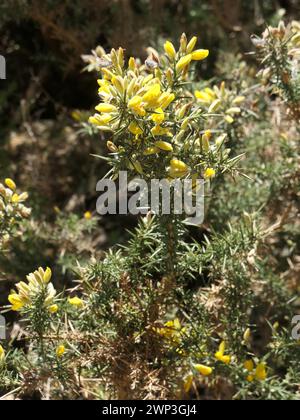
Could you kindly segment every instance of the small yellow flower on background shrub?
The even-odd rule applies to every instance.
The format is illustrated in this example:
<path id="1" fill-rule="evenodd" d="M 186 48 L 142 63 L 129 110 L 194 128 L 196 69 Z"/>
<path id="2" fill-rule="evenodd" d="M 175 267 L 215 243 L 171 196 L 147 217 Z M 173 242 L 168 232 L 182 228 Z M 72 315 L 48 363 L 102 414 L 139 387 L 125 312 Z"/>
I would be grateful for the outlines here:
<path id="1" fill-rule="evenodd" d="M 44 307 L 52 313 L 56 312 L 56 307 L 53 302 L 56 295 L 56 291 L 52 283 L 50 283 L 52 275 L 52 272 L 50 268 L 44 269 L 40 267 L 37 271 L 28 275 L 27 278 L 27 283 L 22 281 L 16 284 L 17 291 L 12 291 L 8 298 L 8 299 L 12 306 L 10 307 L 14 311 L 20 311 L 24 308 L 29 307 L 33 304 L 33 300 L 40 294 L 44 294 Z"/>
<path id="2" fill-rule="evenodd" d="M 58 358 L 62 358 L 66 351 L 66 349 L 64 345 L 59 345 L 56 350 L 56 355 Z"/>
<path id="3" fill-rule="evenodd" d="M 75 307 L 78 307 L 79 308 L 83 306 L 83 301 L 79 298 L 76 296 L 72 298 L 69 298 L 68 300 L 69 304 Z"/>

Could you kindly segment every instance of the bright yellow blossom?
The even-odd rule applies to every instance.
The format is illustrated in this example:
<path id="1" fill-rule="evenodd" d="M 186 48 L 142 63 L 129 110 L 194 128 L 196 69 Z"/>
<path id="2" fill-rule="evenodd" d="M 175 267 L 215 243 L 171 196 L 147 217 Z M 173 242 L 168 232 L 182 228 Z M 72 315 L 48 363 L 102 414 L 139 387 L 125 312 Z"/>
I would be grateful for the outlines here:
<path id="1" fill-rule="evenodd" d="M 128 128 L 131 133 L 137 136 L 142 134 L 143 132 L 143 130 L 141 129 L 137 123 L 133 122 L 129 125 L 129 127 Z"/>
<path id="2" fill-rule="evenodd" d="M 247 360 L 244 364 L 244 368 L 249 372 L 251 372 L 249 373 L 253 372 L 254 368 L 254 362 L 251 360 Z"/>
<path id="3" fill-rule="evenodd" d="M 164 45 L 164 49 L 169 58 L 173 59 L 171 60 L 175 59 L 176 55 L 176 51 L 174 45 L 169 41 L 167 41 Z"/>
<path id="4" fill-rule="evenodd" d="M 195 370 L 201 374 L 201 375 L 205 376 L 209 376 L 213 373 L 213 369 L 210 367 L 200 364 L 194 364 L 193 366 Z"/>
<path id="5" fill-rule="evenodd" d="M 176 97 L 174 93 L 170 93 L 172 94 L 168 94 L 163 100 L 161 96 L 159 100 L 159 101 L 161 105 L 161 108 L 164 110 L 168 108 L 170 104 L 174 101 Z"/>
<path id="6" fill-rule="evenodd" d="M 255 373 L 255 378 L 260 381 L 265 381 L 267 377 L 267 373 L 266 366 L 264 363 L 261 363 L 257 365 Z"/>
<path id="7" fill-rule="evenodd" d="M 64 345 L 59 345 L 56 350 L 56 355 L 59 359 L 60 358 L 64 355 L 66 350 Z"/>
<path id="8" fill-rule="evenodd" d="M 231 360 L 231 356 L 227 355 L 225 355 L 225 342 L 224 341 L 220 344 L 219 348 L 219 350 L 215 355 L 216 359 L 219 361 L 220 361 L 225 364 L 230 364 Z"/>
<path id="9" fill-rule="evenodd" d="M 50 282 L 52 276 L 52 272 L 50 268 L 44 269 L 40 267 L 38 270 L 32 273 L 27 276 L 28 284 L 24 282 L 20 282 L 15 285 L 19 292 L 12 291 L 8 298 L 9 302 L 12 304 L 11 309 L 14 311 L 20 311 L 26 306 L 31 304 L 33 299 L 42 292 L 46 294 L 44 302 L 44 306 L 49 309 L 53 305 L 53 301 L 56 294 L 56 292 L 53 286 Z"/>
<path id="10" fill-rule="evenodd" d="M 91 220 L 92 218 L 92 213 L 89 211 L 88 211 L 84 213 L 84 218 L 87 220 Z"/>
<path id="11" fill-rule="evenodd" d="M 199 90 L 195 91 L 195 97 L 202 102 L 209 103 L 211 103 L 214 99 L 215 97 L 208 93 L 203 91 L 197 91 Z"/>
<path id="12" fill-rule="evenodd" d="M 71 305 L 79 308 L 83 306 L 83 301 L 81 299 L 76 296 L 72 298 L 69 298 L 68 301 L 70 305 Z"/>
<path id="13" fill-rule="evenodd" d="M 7 187 L 13 191 L 15 191 L 17 187 L 16 186 L 15 182 L 12 179 L 8 178 L 6 180 L 5 178 L 5 183 Z"/>
<path id="14" fill-rule="evenodd" d="M 25 299 L 20 296 L 16 293 L 11 293 L 8 297 L 8 301 L 10 302 L 12 306 L 11 308 L 13 311 L 17 311 L 21 310 L 24 306 L 26 302 Z"/>
<path id="15" fill-rule="evenodd" d="M 144 94 L 143 98 L 143 102 L 147 103 L 146 104 L 146 107 L 151 107 L 149 108 L 155 107 L 157 106 L 159 97 L 161 96 L 161 88 L 160 84 L 154 84 L 148 91 L 148 92 Z"/>
<path id="16" fill-rule="evenodd" d="M 188 54 L 193 52 L 194 49 L 197 43 L 198 39 L 195 35 L 190 41 L 187 46 L 187 49 L 186 50 Z"/>
<path id="17" fill-rule="evenodd" d="M 54 314 L 58 312 L 58 308 L 59 309 L 57 304 L 54 304 L 50 306 L 49 305 L 48 309 L 51 314 Z"/>
<path id="18" fill-rule="evenodd" d="M 200 50 L 194 51 L 192 54 L 192 60 L 196 61 L 200 61 L 206 59 L 209 55 L 209 50 L 201 49 Z"/>
<path id="19" fill-rule="evenodd" d="M 186 329 L 181 325 L 180 321 L 177 317 L 176 319 L 169 321 L 165 323 L 163 328 L 159 328 L 155 329 L 156 333 L 163 337 L 174 344 L 179 344 L 181 340 L 182 335 L 185 333 Z"/>
<path id="20" fill-rule="evenodd" d="M 161 108 L 157 108 L 159 109 L 156 109 L 154 114 L 152 114 L 151 119 L 158 125 L 162 124 L 162 123 L 165 119 L 165 115 L 163 109 Z"/>
<path id="21" fill-rule="evenodd" d="M 210 179 L 215 177 L 216 176 L 216 172 L 213 168 L 210 168 L 206 169 L 206 170 L 204 174 L 204 178 L 206 179 Z"/>
<path id="22" fill-rule="evenodd" d="M 117 111 L 117 109 L 114 105 L 107 103 L 102 103 L 98 105 L 94 108 L 99 112 L 102 113 L 109 113 Z"/>
<path id="23" fill-rule="evenodd" d="M 152 135 L 155 136 L 166 136 L 173 137 L 171 132 L 168 128 L 164 128 L 159 125 L 156 125 L 151 131 Z"/>
<path id="24" fill-rule="evenodd" d="M 176 69 L 178 73 L 180 73 L 191 63 L 192 59 L 192 54 L 188 54 L 180 59 L 176 66 Z"/>

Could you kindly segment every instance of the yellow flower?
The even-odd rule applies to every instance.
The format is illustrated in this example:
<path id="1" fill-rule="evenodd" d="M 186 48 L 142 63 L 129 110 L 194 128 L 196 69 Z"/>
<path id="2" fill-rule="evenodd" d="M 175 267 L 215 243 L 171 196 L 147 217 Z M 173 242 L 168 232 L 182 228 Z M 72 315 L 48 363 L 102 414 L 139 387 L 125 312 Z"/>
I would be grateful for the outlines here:
<path id="1" fill-rule="evenodd" d="M 213 168 L 210 168 L 206 169 L 206 170 L 204 174 L 204 178 L 206 179 L 210 179 L 215 177 L 216 176 L 216 172 Z"/>
<path id="2" fill-rule="evenodd" d="M 52 277 L 52 272 L 50 268 L 48 266 L 46 270 L 44 273 L 43 269 L 39 269 L 40 274 L 43 276 L 43 279 L 45 283 L 49 283 Z"/>
<path id="3" fill-rule="evenodd" d="M 184 162 L 179 160 L 175 158 L 171 160 L 170 164 L 172 169 L 179 172 L 184 173 L 188 172 L 189 168 L 188 167 Z"/>
<path id="4" fill-rule="evenodd" d="M 198 39 L 195 35 L 188 44 L 187 47 L 187 51 L 188 55 L 189 53 L 193 52 L 194 49 L 197 43 Z"/>
<path id="5" fill-rule="evenodd" d="M 12 291 L 8 298 L 8 299 L 12 306 L 11 309 L 14 311 L 19 311 L 26 305 L 31 305 L 33 298 L 43 291 L 46 292 L 46 295 L 44 303 L 45 307 L 49 309 L 49 307 L 53 305 L 53 300 L 56 294 L 55 290 L 52 283 L 50 281 L 52 276 L 52 272 L 50 268 L 44 269 L 40 267 L 40 268 L 33 273 L 31 273 L 27 276 L 28 284 L 24 282 L 20 282 L 15 285 L 19 292 Z"/>
<path id="6" fill-rule="evenodd" d="M 56 356 L 59 358 L 61 358 L 64 354 L 66 350 L 64 345 L 59 345 L 56 350 Z"/>
<path id="7" fill-rule="evenodd" d="M 83 302 L 80 298 L 76 297 L 72 297 L 74 298 L 69 298 L 68 301 L 70 305 L 74 306 L 79 308 L 83 306 Z"/>
<path id="8" fill-rule="evenodd" d="M 95 125 L 100 126 L 104 126 L 110 123 L 113 118 L 114 117 L 110 114 L 108 114 L 102 115 L 96 114 L 93 116 L 89 117 L 89 123 Z"/>
<path id="9" fill-rule="evenodd" d="M 178 345 L 179 344 L 181 340 L 182 334 L 184 334 L 186 330 L 181 324 L 179 319 L 177 317 L 176 319 L 169 321 L 165 323 L 163 328 L 159 328 L 155 329 L 156 333 L 157 333 L 174 344 Z"/>
<path id="10" fill-rule="evenodd" d="M 215 355 L 216 359 L 219 361 L 220 361 L 225 364 L 230 364 L 231 360 L 231 356 L 225 355 L 225 343 L 224 341 L 220 344 L 219 349 L 219 350 Z"/>
<path id="11" fill-rule="evenodd" d="M 154 127 L 153 127 L 151 131 L 152 135 L 155 136 L 166 136 L 173 137 L 172 133 L 171 132 L 168 128 L 164 128 L 158 125 Z"/>
<path id="12" fill-rule="evenodd" d="M 4 362 L 3 361 L 5 357 L 5 352 L 2 346 L 0 344 L 0 362 Z"/>
<path id="13" fill-rule="evenodd" d="M 99 112 L 102 113 L 109 113 L 117 111 L 117 109 L 114 105 L 107 103 L 102 103 L 98 105 L 94 108 Z"/>
<path id="14" fill-rule="evenodd" d="M 159 109 L 156 109 L 154 114 L 152 114 L 151 119 L 158 125 L 159 125 L 165 120 L 165 116 L 164 112 L 162 108 L 157 108 Z"/>
<path id="15" fill-rule="evenodd" d="M 169 57 L 169 58 L 174 59 L 176 56 L 176 51 L 174 45 L 169 41 L 167 41 L 164 45 L 164 49 L 166 53 Z"/>
<path id="16" fill-rule="evenodd" d="M 200 100 L 201 102 L 210 103 L 214 100 L 215 96 L 213 96 L 210 94 L 204 91 L 198 91 L 198 90 L 194 92 L 196 99 Z"/>
<path id="17" fill-rule="evenodd" d="M 200 50 L 194 51 L 192 54 L 192 60 L 196 61 L 200 61 L 206 59 L 209 55 L 209 50 L 201 49 Z"/>
<path id="18" fill-rule="evenodd" d="M 174 101 L 176 97 L 174 93 L 170 93 L 172 94 L 168 94 L 165 98 L 162 99 L 162 96 L 159 100 L 160 103 L 163 110 L 167 109 L 170 104 Z"/>
<path id="19" fill-rule="evenodd" d="M 260 381 L 265 381 L 267 377 L 267 373 L 266 366 L 264 363 L 259 363 L 257 367 L 255 373 L 255 378 Z"/>
<path id="20" fill-rule="evenodd" d="M 131 133 L 137 136 L 141 135 L 143 132 L 143 131 L 138 125 L 136 122 L 132 122 L 129 126 L 128 129 Z"/>
<path id="21" fill-rule="evenodd" d="M 210 367 L 200 364 L 194 364 L 193 366 L 195 370 L 201 374 L 201 375 L 205 376 L 209 376 L 213 373 L 213 369 Z"/>
<path id="22" fill-rule="evenodd" d="M 57 304 L 54 304 L 49 307 L 48 308 L 49 312 L 52 314 L 54 314 L 58 312 L 58 308 L 59 309 Z"/>
<path id="23" fill-rule="evenodd" d="M 155 147 L 156 147 L 161 150 L 168 152 L 173 152 L 173 147 L 170 143 L 163 141 L 158 141 L 155 143 Z"/>
<path id="24" fill-rule="evenodd" d="M 136 64 L 135 59 L 134 57 L 130 57 L 128 64 L 129 69 L 132 71 L 134 71 L 136 68 Z"/>
<path id="25" fill-rule="evenodd" d="M 92 213 L 89 211 L 88 211 L 84 213 L 84 218 L 87 220 L 91 220 L 92 218 Z"/>
<path id="26" fill-rule="evenodd" d="M 143 100 L 141 96 L 134 96 L 129 102 L 128 104 L 129 108 L 135 109 L 135 108 L 140 106 Z"/>
<path id="27" fill-rule="evenodd" d="M 6 180 L 5 178 L 5 183 L 7 187 L 13 191 L 15 191 L 17 187 L 16 186 L 15 182 L 12 179 L 8 178 Z"/>
<path id="28" fill-rule="evenodd" d="M 191 63 L 192 59 L 192 54 L 188 54 L 180 59 L 176 66 L 176 69 L 178 73 L 180 73 Z"/>
<path id="29" fill-rule="evenodd" d="M 143 101 L 143 98 L 140 96 L 135 96 L 129 101 L 128 106 L 133 112 L 142 117 L 146 115 L 146 112 L 142 105 Z"/>
<path id="30" fill-rule="evenodd" d="M 24 306 L 26 302 L 17 294 L 15 293 L 13 293 L 8 296 L 8 300 L 11 304 L 12 305 L 11 309 L 14 311 L 20 311 Z"/>
<path id="31" fill-rule="evenodd" d="M 17 203 L 20 201 L 20 197 L 19 195 L 15 193 L 14 195 L 13 193 L 12 200 L 11 198 L 12 203 L 16 204 Z"/>
<path id="32" fill-rule="evenodd" d="M 189 373 L 184 380 L 183 388 L 184 388 L 185 393 L 188 393 L 189 392 L 191 388 L 193 383 L 194 377 L 192 373 Z"/>
<path id="33" fill-rule="evenodd" d="M 247 377 L 246 380 L 249 382 L 253 382 L 255 379 L 259 381 L 265 381 L 267 378 L 267 369 L 265 363 L 259 363 L 256 368 L 256 370 L 252 360 L 247 360 L 244 364 L 244 368 L 250 373 Z"/>
<path id="34" fill-rule="evenodd" d="M 254 362 L 251 360 L 247 360 L 246 362 L 245 360 L 244 367 L 247 371 L 251 373 L 252 371 L 253 373 L 254 367 Z"/>
<path id="35" fill-rule="evenodd" d="M 143 102 L 145 102 L 149 107 L 153 107 L 157 105 L 158 103 L 158 99 L 160 98 L 161 94 L 161 88 L 160 84 L 154 84 L 148 91 L 148 92 L 144 94 L 143 98 Z"/>

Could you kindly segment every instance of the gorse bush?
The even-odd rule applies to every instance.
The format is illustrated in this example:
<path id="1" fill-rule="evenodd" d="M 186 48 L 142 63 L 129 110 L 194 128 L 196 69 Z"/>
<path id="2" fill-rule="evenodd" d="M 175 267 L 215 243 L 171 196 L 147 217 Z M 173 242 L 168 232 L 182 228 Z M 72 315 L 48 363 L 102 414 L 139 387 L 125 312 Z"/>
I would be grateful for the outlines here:
<path id="1" fill-rule="evenodd" d="M 300 231 L 299 218 L 299 151 L 298 102 L 299 77 L 298 42 L 300 25 L 295 22 L 288 27 L 268 28 L 262 38 L 254 37 L 258 62 L 263 68 L 257 70 L 263 81 L 255 76 L 255 66 L 238 59 L 230 65 L 212 82 L 198 79 L 195 67 L 210 54 L 207 49 L 197 49 L 197 38 L 188 39 L 183 33 L 178 47 L 167 41 L 162 53 L 149 47 L 147 61 L 127 56 L 123 48 L 106 53 L 102 46 L 84 58 L 90 72 L 97 71 L 100 101 L 93 115 L 75 114 L 82 131 L 98 136 L 106 143 L 109 155 L 97 156 L 107 163 L 109 179 L 116 180 L 120 171 L 127 171 L 131 180 L 138 176 L 150 184 L 153 179 L 165 179 L 173 189 L 178 180 L 189 181 L 196 195 L 198 178 L 205 182 L 206 218 L 202 226 L 192 227 L 185 224 L 186 214 L 169 214 L 145 212 L 126 243 L 101 253 L 88 239 L 96 227 L 97 218 L 89 212 L 81 218 L 74 215 L 67 218 L 59 210 L 54 231 L 48 226 L 36 235 L 49 243 L 61 242 L 61 266 L 72 271 L 72 281 L 64 291 L 59 270 L 41 267 L 16 284 L 8 295 L 6 313 L 18 315 L 19 330 L 15 327 L 10 341 L 0 346 L 0 387 L 3 394 L 16 389 L 17 397 L 34 396 L 45 399 L 290 399 L 299 399 L 299 342 L 292 337 L 292 318 L 298 312 Z M 6 187 L 1 188 L 1 232 L 11 236 L 20 229 L 31 240 L 37 222 L 33 220 L 30 228 L 21 218 L 30 216 L 23 204 L 27 194 L 17 194 L 14 182 L 6 179 Z"/>

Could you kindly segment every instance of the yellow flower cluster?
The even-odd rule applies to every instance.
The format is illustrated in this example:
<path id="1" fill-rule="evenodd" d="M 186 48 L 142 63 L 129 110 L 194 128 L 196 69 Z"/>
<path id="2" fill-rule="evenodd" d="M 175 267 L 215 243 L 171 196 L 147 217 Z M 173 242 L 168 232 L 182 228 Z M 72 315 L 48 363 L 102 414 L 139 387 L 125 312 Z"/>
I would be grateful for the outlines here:
<path id="1" fill-rule="evenodd" d="M 217 360 L 223 363 L 229 365 L 231 361 L 231 356 L 225 354 L 226 345 L 224 341 L 220 344 L 218 352 L 216 352 L 215 356 Z"/>
<path id="2" fill-rule="evenodd" d="M 11 229 L 15 226 L 17 221 L 30 216 L 31 210 L 23 204 L 28 198 L 28 194 L 26 192 L 21 194 L 17 193 L 17 187 L 15 183 L 11 178 L 7 178 L 4 184 L 0 183 L 0 231 L 1 235 L 0 242 L 0 248 L 6 246 L 10 238 Z"/>
<path id="3" fill-rule="evenodd" d="M 248 360 L 244 363 L 244 367 L 249 373 L 248 377 L 247 375 L 247 380 L 248 382 L 252 382 L 255 380 L 261 381 L 265 381 L 267 378 L 267 368 L 265 363 L 260 363 L 255 367 L 253 360 Z"/>
<path id="4" fill-rule="evenodd" d="M 226 83 L 222 82 L 220 86 L 215 86 L 212 88 L 208 87 L 200 91 L 196 90 L 194 93 L 197 100 L 201 106 L 205 108 L 208 113 L 215 113 L 222 116 L 223 121 L 227 124 L 232 125 L 235 121 L 237 117 L 241 114 L 242 110 L 241 105 L 245 102 L 246 98 L 245 96 L 238 96 L 226 87 Z"/>
<path id="5" fill-rule="evenodd" d="M 127 61 L 122 48 L 106 54 L 103 49 L 98 51 L 101 55 L 98 61 L 101 68 L 102 78 L 98 80 L 100 101 L 96 108 L 97 113 L 89 118 L 89 122 L 98 129 L 110 133 L 111 138 L 107 143 L 108 150 L 115 156 L 115 169 L 130 170 L 136 175 L 153 176 L 160 179 L 164 177 L 171 179 L 196 176 L 211 179 L 216 175 L 217 170 L 211 163 L 215 163 L 221 155 L 221 147 L 227 136 L 219 136 L 215 143 L 211 144 L 212 133 L 204 129 L 204 115 L 207 111 L 188 89 L 189 71 L 192 63 L 206 59 L 210 51 L 203 49 L 196 49 L 197 39 L 195 36 L 189 41 L 183 33 L 178 51 L 169 40 L 164 44 L 164 54 L 160 55 L 155 49 L 148 49 L 149 56 L 144 64 L 132 57 Z M 164 165 L 156 165 L 159 154 Z"/>
<path id="6" fill-rule="evenodd" d="M 155 332 L 161 336 L 170 343 L 178 345 L 181 342 L 182 338 L 186 331 L 186 328 L 181 325 L 180 321 L 177 317 L 176 319 L 166 322 L 162 328 L 157 328 L 156 327 Z"/>
<path id="7" fill-rule="evenodd" d="M 220 344 L 218 352 L 216 352 L 215 357 L 217 360 L 227 365 L 231 364 L 231 356 L 227 355 L 225 355 L 225 352 L 226 346 L 224 341 Z M 213 372 L 213 368 L 209 366 L 201 364 L 194 364 L 192 365 L 193 371 L 195 371 L 205 377 L 211 376 Z M 190 372 L 185 378 L 184 380 L 183 387 L 186 393 L 188 393 L 192 386 L 195 376 L 193 372 Z"/>
<path id="8" fill-rule="evenodd" d="M 59 307 L 54 303 L 54 299 L 56 295 L 56 291 L 52 283 L 50 283 L 52 277 L 52 273 L 50 268 L 44 269 L 40 267 L 37 271 L 28 275 L 26 280 L 29 282 L 21 282 L 16 285 L 17 291 L 12 291 L 9 296 L 8 299 L 11 304 L 11 310 L 16 311 L 20 311 L 25 308 L 30 307 L 33 303 L 34 299 L 39 296 L 43 296 L 45 309 L 52 313 L 56 313 Z"/>

